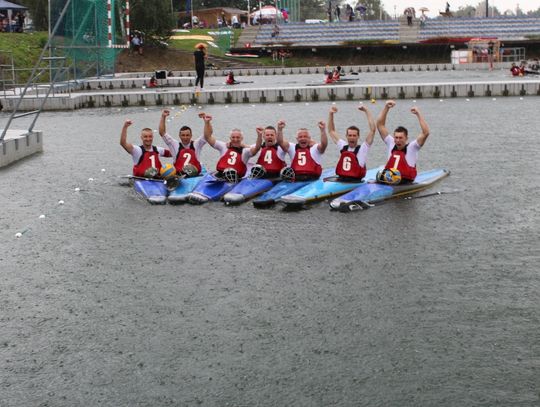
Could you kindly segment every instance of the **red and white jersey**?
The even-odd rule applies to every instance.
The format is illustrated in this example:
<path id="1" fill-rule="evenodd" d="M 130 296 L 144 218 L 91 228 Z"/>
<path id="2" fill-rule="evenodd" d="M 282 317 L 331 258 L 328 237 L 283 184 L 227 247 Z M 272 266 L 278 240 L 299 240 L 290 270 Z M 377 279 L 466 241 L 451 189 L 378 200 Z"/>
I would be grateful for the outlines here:
<path id="1" fill-rule="evenodd" d="M 340 139 L 337 144 L 341 154 L 336 169 L 336 173 L 339 177 L 362 179 L 366 173 L 366 165 L 367 157 L 370 147 L 371 146 L 364 141 L 361 145 L 351 149 L 346 141 Z"/>
<path id="2" fill-rule="evenodd" d="M 185 165 L 192 164 L 198 169 L 200 174 L 202 167 L 199 160 L 201 150 L 206 143 L 205 139 L 201 137 L 187 145 L 184 145 L 180 142 L 172 138 L 169 134 L 164 134 L 163 139 L 170 149 L 173 156 L 176 157 L 174 165 L 178 172 L 182 170 Z"/>
<path id="3" fill-rule="evenodd" d="M 151 168 L 155 168 L 159 171 L 161 169 L 162 165 L 159 159 L 160 156 L 165 157 L 170 157 L 172 156 L 169 150 L 161 147 L 152 146 L 151 150 L 145 150 L 144 146 L 139 146 L 133 145 L 132 156 L 134 164 L 133 169 L 133 175 L 136 176 L 143 177 L 147 169 Z"/>
<path id="4" fill-rule="evenodd" d="M 406 145 L 403 150 L 396 150 L 393 136 L 389 135 L 384 140 L 387 146 L 388 152 L 388 160 L 385 166 L 385 169 L 397 169 L 401 174 L 402 179 L 413 181 L 416 177 L 417 174 L 416 165 L 418 154 L 421 147 L 416 140 Z"/>
<path id="5" fill-rule="evenodd" d="M 296 145 L 290 144 L 289 153 L 293 158 L 291 162 L 291 167 L 297 175 L 305 175 L 320 176 L 322 172 L 322 168 L 321 164 L 322 156 L 318 149 L 318 144 L 312 145 L 314 146 L 302 148 L 297 143 Z"/>
<path id="6" fill-rule="evenodd" d="M 260 153 L 257 163 L 262 166 L 266 170 L 267 174 L 279 174 L 282 168 L 286 167 L 285 157 L 286 153 L 280 146 L 274 145 L 272 146 L 263 146 Z"/>
<path id="7" fill-rule="evenodd" d="M 220 152 L 221 156 L 216 167 L 217 171 L 223 171 L 228 168 L 232 168 L 236 170 L 239 176 L 242 177 L 246 174 L 248 160 L 252 157 L 250 148 L 234 147 L 229 147 L 228 144 L 222 141 L 216 141 L 213 147 Z"/>

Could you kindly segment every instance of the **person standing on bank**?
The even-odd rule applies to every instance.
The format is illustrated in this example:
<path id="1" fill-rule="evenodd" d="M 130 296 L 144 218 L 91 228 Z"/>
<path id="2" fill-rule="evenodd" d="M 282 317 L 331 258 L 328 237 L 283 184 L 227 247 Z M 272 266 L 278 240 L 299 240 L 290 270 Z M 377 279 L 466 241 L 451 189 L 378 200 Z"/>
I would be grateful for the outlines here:
<path id="1" fill-rule="evenodd" d="M 206 51 L 206 45 L 202 43 L 199 43 L 195 46 L 196 50 L 194 53 L 196 75 L 195 88 L 199 85 L 201 90 L 204 85 L 205 63 L 205 59 L 207 58 Z"/>

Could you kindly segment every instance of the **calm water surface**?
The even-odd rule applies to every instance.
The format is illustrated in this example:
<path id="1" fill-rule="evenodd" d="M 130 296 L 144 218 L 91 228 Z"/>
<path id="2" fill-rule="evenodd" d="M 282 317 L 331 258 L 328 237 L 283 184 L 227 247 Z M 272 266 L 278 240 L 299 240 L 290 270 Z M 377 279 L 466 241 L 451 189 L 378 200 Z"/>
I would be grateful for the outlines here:
<path id="1" fill-rule="evenodd" d="M 432 189 L 450 193 L 423 199 L 393 201 L 366 211 L 344 214 L 330 212 L 325 202 L 304 211 L 256 210 L 249 204 L 232 208 L 216 202 L 203 206 L 150 206 L 119 181 L 131 170 L 130 157 L 119 147 L 119 132 L 126 116 L 134 120 L 129 139 L 135 143 L 140 127 L 157 128 L 160 110 L 142 108 L 43 113 L 36 127 L 44 131 L 44 152 L 0 171 L 0 335 L 0 406 L 536 406 L 540 405 L 540 279 L 538 271 L 540 227 L 540 183 L 533 169 L 537 153 L 539 98 L 418 100 L 432 133 L 420 154 L 419 169 L 448 168 L 453 174 Z M 288 122 L 286 135 L 291 138 L 296 128 L 306 126 L 318 137 L 317 120 L 326 118 L 330 103 L 210 106 L 217 138 L 225 138 L 232 127 L 244 128 L 247 141 L 253 141 L 256 125 L 274 124 L 280 117 Z M 420 131 L 414 116 L 409 111 L 413 101 L 399 101 L 388 117 L 389 129 L 403 123 L 414 136 Z M 353 102 L 342 102 L 335 122 L 341 135 L 349 124 L 358 124 L 365 135 L 367 124 Z M 168 123 L 173 135 L 186 122 L 200 135 L 203 123 L 192 106 Z M 369 159 L 369 167 L 384 163 L 384 145 L 377 137 Z M 217 161 L 217 152 L 206 147 L 202 158 L 210 167 Z M 337 148 L 331 144 L 325 157 L 326 167 L 337 162 Z M 369 106 L 376 115 L 384 105 L 380 101 Z"/>

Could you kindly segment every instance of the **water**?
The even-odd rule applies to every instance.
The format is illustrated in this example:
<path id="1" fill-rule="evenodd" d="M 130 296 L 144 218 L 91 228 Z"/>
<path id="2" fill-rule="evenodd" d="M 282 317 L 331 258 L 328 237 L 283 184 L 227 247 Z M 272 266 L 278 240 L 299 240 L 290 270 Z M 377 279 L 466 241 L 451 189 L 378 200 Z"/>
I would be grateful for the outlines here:
<path id="1" fill-rule="evenodd" d="M 218 202 L 202 206 L 150 206 L 120 182 L 119 175 L 130 173 L 131 160 L 118 144 L 123 119 L 134 119 L 128 139 L 136 143 L 138 129 L 147 126 L 157 128 L 160 112 L 157 108 L 43 113 L 37 127 L 45 131 L 44 152 L 0 171 L 0 272 L 2 276 L 0 288 L 0 383 L 2 406 L 72 406 L 76 405 L 133 406 L 531 406 L 540 405 L 539 370 L 540 278 L 537 272 L 540 210 L 538 204 L 540 183 L 533 169 L 540 98 L 417 100 L 432 132 L 419 157 L 419 169 L 448 168 L 453 174 L 432 189 L 450 193 L 422 199 L 392 201 L 364 212 L 345 214 L 330 212 L 325 202 L 305 211 L 255 210 L 250 204 L 229 208 Z M 329 103 L 213 106 L 206 108 L 214 117 L 215 135 L 223 140 L 233 126 L 245 129 L 247 141 L 254 141 L 256 125 L 274 123 L 280 118 L 287 120 L 286 136 L 290 138 L 297 127 L 308 126 L 317 138 L 316 121 L 326 119 Z M 410 111 L 413 101 L 400 101 L 387 117 L 389 129 L 403 123 L 414 137 L 420 130 Z M 340 102 L 336 125 L 341 135 L 349 124 L 356 123 L 366 134 L 367 124 L 353 102 Z M 173 134 L 186 122 L 200 135 L 203 127 L 196 108 L 190 108 L 168 124 Z M 384 162 L 384 144 L 376 138 L 368 163 L 371 168 Z M 337 161 L 338 150 L 331 144 L 323 162 L 328 167 Z M 202 159 L 211 166 L 217 161 L 217 153 L 206 147 Z M 368 105 L 378 115 L 383 102 Z"/>

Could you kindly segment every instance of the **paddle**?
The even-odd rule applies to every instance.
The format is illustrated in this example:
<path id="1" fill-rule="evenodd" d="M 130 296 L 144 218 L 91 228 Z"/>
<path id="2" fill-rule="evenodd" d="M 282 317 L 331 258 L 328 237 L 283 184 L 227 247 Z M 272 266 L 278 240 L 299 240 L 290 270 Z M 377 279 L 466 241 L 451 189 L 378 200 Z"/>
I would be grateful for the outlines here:
<path id="1" fill-rule="evenodd" d="M 345 213 L 368 209 L 375 206 L 379 206 L 386 203 L 391 200 L 389 199 L 386 200 L 375 203 L 377 204 L 364 201 L 354 201 L 346 203 L 346 202 L 341 203 L 337 210 L 340 212 Z M 437 191 L 428 193 L 421 195 L 415 195 L 407 196 L 400 199 L 402 200 L 409 200 L 418 199 L 441 195 L 445 194 L 449 194 L 461 192 L 460 190 L 448 190 L 446 191 Z"/>
<path id="2" fill-rule="evenodd" d="M 181 176 L 172 176 L 165 179 L 143 177 L 131 175 L 120 176 L 120 178 L 132 180 L 143 180 L 163 183 L 167 188 L 169 192 L 177 188 L 181 180 L 186 177 L 183 173 Z"/>

